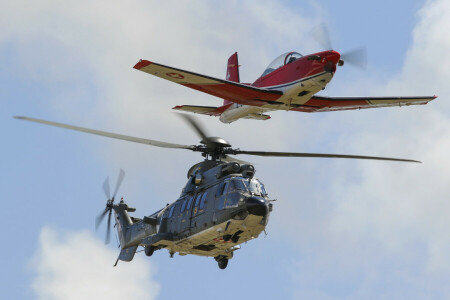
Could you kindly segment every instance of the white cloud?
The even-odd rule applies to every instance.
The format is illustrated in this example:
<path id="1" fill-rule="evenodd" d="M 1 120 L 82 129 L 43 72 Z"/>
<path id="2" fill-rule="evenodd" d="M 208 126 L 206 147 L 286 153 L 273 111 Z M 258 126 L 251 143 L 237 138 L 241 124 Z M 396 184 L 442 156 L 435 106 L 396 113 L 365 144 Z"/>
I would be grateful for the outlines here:
<path id="1" fill-rule="evenodd" d="M 321 174 L 322 164 L 317 165 L 316 170 L 311 169 L 314 179 L 306 181 L 306 199 L 295 204 L 292 217 L 285 221 L 285 228 L 298 235 L 301 242 L 298 247 L 301 254 L 296 267 L 301 271 L 294 273 L 298 283 L 296 295 L 301 297 L 314 295 L 322 299 L 364 299 L 395 298 L 436 299 L 449 298 L 450 290 L 445 282 L 450 276 L 450 238 L 446 229 L 450 227 L 448 215 L 450 208 L 450 159 L 448 155 L 450 148 L 450 116 L 448 109 L 450 72 L 445 56 L 450 50 L 450 40 L 447 35 L 450 25 L 450 2 L 443 0 L 427 1 L 418 14 L 419 20 L 413 32 L 413 44 L 408 52 L 403 71 L 386 85 L 377 87 L 378 93 L 388 95 L 440 95 L 437 99 L 425 106 L 398 109 L 394 108 L 329 115 L 316 133 L 320 136 L 336 132 L 335 136 L 330 138 L 329 143 L 336 143 L 341 152 L 414 158 L 424 161 L 422 165 L 409 165 L 397 163 L 365 162 L 360 163 L 332 162 L 326 166 L 329 174 Z M 298 226 L 292 226 L 291 219 L 295 217 L 308 221 L 297 221 Z M 294 198 L 292 194 L 286 192 L 286 198 Z"/>
<path id="2" fill-rule="evenodd" d="M 33 288 L 39 299 L 44 300 L 56 299 L 60 300 L 83 299 L 155 299 L 159 293 L 159 284 L 152 278 L 155 270 L 150 262 L 137 255 L 131 263 L 120 262 L 115 269 L 113 265 L 118 255 L 117 251 L 112 251 L 100 242 L 92 237 L 90 233 L 85 231 L 79 232 L 70 232 L 46 227 L 41 230 L 38 249 L 32 260 L 31 266 L 36 274 L 33 283 Z"/>

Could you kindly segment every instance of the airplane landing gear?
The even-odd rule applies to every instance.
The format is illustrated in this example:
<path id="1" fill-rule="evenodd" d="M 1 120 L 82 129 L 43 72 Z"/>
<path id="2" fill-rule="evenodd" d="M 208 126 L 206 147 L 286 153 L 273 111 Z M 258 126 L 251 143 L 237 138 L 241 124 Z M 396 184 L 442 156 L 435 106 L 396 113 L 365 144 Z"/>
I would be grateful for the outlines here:
<path id="1" fill-rule="evenodd" d="M 218 263 L 219 268 L 221 269 L 225 269 L 227 267 L 228 263 L 228 258 L 223 256 L 220 256 L 215 258 Z"/>

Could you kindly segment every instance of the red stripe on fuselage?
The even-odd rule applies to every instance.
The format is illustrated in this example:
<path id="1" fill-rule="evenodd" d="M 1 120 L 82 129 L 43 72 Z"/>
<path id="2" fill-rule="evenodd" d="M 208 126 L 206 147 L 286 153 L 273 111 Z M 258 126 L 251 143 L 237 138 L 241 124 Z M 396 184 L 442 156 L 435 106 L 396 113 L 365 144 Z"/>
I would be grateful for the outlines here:
<path id="1" fill-rule="evenodd" d="M 281 97 L 281 95 L 277 94 L 266 93 L 235 85 L 227 84 L 212 84 L 208 85 L 188 84 L 183 84 L 184 86 L 206 93 L 231 101 L 235 103 L 243 104 L 247 105 L 260 106 L 267 104 L 267 101 L 275 101 Z"/>

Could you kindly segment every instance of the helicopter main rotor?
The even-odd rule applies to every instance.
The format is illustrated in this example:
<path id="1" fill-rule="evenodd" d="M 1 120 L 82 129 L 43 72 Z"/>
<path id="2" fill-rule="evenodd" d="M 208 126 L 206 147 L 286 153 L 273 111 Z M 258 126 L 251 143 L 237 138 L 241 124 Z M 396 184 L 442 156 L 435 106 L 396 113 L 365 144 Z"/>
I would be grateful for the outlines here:
<path id="1" fill-rule="evenodd" d="M 165 142 L 154 140 L 135 137 L 87 128 L 65 124 L 33 118 L 21 116 L 15 116 L 14 118 L 68 129 L 118 139 L 144 144 L 158 147 L 190 150 L 196 152 L 201 152 L 205 159 L 231 161 L 240 161 L 228 155 L 248 155 L 268 157 L 304 157 L 327 158 L 340 158 L 353 159 L 376 160 L 422 163 L 420 161 L 408 159 L 372 156 L 358 155 L 327 154 L 321 153 L 282 152 L 260 151 L 249 151 L 232 148 L 230 143 L 219 137 L 208 137 L 205 130 L 201 126 L 192 116 L 185 114 L 179 114 L 193 129 L 202 138 L 201 145 L 185 145 Z"/>

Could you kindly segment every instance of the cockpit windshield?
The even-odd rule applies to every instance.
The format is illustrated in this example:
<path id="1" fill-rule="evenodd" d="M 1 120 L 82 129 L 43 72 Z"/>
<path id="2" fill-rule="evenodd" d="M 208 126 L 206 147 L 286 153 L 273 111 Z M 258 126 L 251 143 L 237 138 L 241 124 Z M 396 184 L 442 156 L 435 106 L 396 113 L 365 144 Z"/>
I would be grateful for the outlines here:
<path id="1" fill-rule="evenodd" d="M 265 76 L 279 68 L 294 61 L 299 58 L 303 56 L 302 55 L 296 52 L 288 52 L 279 56 L 274 60 L 269 65 L 263 73 L 261 77 Z"/>
<path id="2" fill-rule="evenodd" d="M 239 182 L 240 187 L 241 186 L 240 190 L 246 190 L 251 194 L 259 196 L 266 196 L 267 194 L 265 187 L 264 189 L 264 184 L 262 184 L 258 179 L 238 178 L 240 179 L 236 178 L 232 181 L 234 181 L 236 187 L 237 187 L 236 183 Z M 242 182 L 244 183 L 242 186 Z"/>

